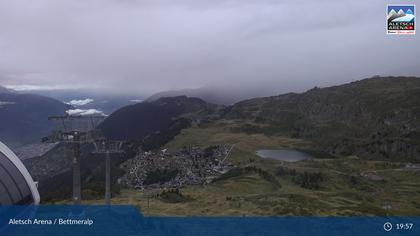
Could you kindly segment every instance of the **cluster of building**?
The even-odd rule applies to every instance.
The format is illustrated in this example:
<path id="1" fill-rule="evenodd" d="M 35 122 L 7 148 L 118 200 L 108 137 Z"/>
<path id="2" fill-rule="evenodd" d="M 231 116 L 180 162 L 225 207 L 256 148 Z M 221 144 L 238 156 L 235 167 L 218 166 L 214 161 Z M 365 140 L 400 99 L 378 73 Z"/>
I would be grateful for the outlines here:
<path id="1" fill-rule="evenodd" d="M 137 156 L 122 163 L 120 167 L 126 172 L 119 180 L 120 184 L 133 188 L 140 189 L 148 189 L 159 188 L 164 189 L 179 188 L 188 185 L 202 185 L 207 183 L 213 178 L 221 174 L 226 172 L 233 167 L 227 159 L 232 149 L 232 145 L 218 145 L 209 147 L 205 149 L 195 146 L 185 147 L 179 151 L 172 153 L 165 149 L 155 152 L 150 151 L 148 152 L 139 151 Z"/>

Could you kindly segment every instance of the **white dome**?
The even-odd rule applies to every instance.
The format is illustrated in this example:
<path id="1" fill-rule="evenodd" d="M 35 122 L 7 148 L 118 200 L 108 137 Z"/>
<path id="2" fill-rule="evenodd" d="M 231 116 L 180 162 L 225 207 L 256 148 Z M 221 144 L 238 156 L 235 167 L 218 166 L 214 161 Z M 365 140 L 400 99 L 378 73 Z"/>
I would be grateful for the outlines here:
<path id="1" fill-rule="evenodd" d="M 20 160 L 7 146 L 0 142 L 0 205 L 25 204 L 38 204 L 40 200 L 40 197 L 35 183 L 27 170 L 23 164 Z"/>

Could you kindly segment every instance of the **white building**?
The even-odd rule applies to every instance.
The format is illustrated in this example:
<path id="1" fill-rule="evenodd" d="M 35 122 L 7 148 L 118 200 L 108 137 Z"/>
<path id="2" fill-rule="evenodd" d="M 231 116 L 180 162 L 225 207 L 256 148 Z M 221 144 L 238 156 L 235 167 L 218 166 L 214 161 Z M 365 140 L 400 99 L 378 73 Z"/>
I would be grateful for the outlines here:
<path id="1" fill-rule="evenodd" d="M 23 164 L 20 160 L 7 146 L 0 142 L 0 205 L 27 204 L 39 204 L 40 198 L 36 185 L 29 173 Z"/>

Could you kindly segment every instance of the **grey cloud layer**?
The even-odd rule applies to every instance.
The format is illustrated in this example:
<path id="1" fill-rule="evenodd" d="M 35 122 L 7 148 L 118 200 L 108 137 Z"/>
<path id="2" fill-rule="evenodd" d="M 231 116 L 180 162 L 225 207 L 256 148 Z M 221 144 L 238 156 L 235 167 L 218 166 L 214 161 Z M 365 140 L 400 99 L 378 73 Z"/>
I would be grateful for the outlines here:
<path id="1" fill-rule="evenodd" d="M 385 3 L 379 0 L 365 1 L 342 1 L 324 0 L 320 1 L 220 0 L 182 0 L 178 1 L 162 0 L 89 0 L 85 1 L 71 0 L 12 0 L 0 0 L 0 84 L 17 85 L 38 85 L 56 87 L 82 86 L 112 89 L 125 92 L 136 93 L 201 86 L 208 84 L 228 84 L 225 86 L 265 86 L 291 90 L 308 88 L 317 85 L 335 84 L 377 74 L 389 74 L 420 75 L 417 66 L 419 62 L 420 42 L 417 36 L 407 37 L 386 36 L 385 31 Z"/>

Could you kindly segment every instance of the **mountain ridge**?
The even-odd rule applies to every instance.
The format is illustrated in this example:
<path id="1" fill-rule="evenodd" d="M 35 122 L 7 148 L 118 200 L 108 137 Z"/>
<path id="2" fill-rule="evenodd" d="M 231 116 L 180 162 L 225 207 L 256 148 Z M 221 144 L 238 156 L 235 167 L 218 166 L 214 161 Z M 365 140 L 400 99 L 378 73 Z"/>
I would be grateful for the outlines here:
<path id="1" fill-rule="evenodd" d="M 20 93 L 14 93 L 10 90 L 2 90 L 3 92 L 0 91 L 0 123 L 2 124 L 0 127 L 0 139 L 11 146 L 18 146 L 30 143 L 39 142 L 41 138 L 49 133 L 52 127 L 50 121 L 48 121 L 48 116 L 64 114 L 66 110 L 72 107 L 57 100 L 47 97 L 39 95 Z"/>
<path id="2" fill-rule="evenodd" d="M 157 132 L 161 132 L 169 128 L 174 122 L 176 120 L 183 118 L 192 120 L 204 118 L 214 113 L 220 106 L 208 103 L 201 99 L 182 96 L 177 96 L 175 97 L 161 98 L 155 101 L 146 101 L 121 108 L 110 115 L 99 127 L 108 138 L 121 140 L 132 139 L 142 139 L 147 136 Z"/>

